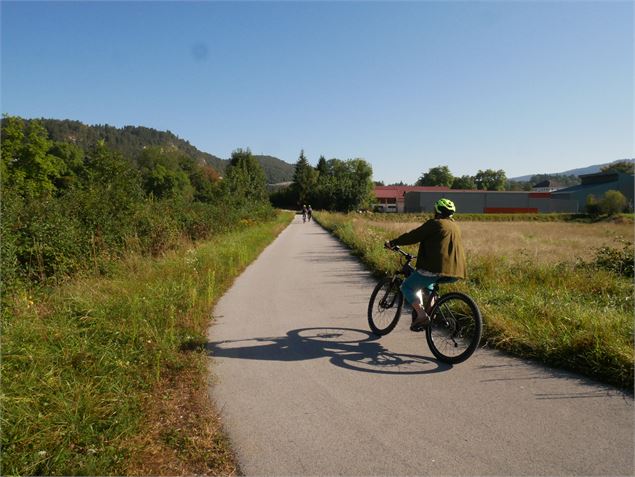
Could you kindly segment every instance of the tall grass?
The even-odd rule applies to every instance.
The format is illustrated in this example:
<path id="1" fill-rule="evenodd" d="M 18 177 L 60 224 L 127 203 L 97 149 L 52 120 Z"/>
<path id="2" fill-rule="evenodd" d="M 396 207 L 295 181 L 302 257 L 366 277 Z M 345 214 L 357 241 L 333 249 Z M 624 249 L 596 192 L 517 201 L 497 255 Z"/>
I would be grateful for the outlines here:
<path id="1" fill-rule="evenodd" d="M 149 415 L 160 421 L 161 394 L 157 395 L 157 389 L 167 389 L 182 376 L 195 376 L 192 382 L 205 382 L 205 353 L 192 344 L 204 343 L 211 307 L 236 277 L 289 222 L 292 216 L 285 212 L 274 220 L 263 223 L 245 223 L 242 229 L 218 235 L 209 241 L 167 252 L 163 258 L 157 259 L 136 255 L 115 264 L 109 276 L 78 279 L 51 289 L 20 293 L 3 309 L 2 328 L 2 474 L 51 475 L 111 475 L 139 473 L 131 463 L 149 445 L 172 450 L 176 458 L 191 459 L 201 445 L 188 437 L 187 428 L 171 434 L 164 429 L 157 434 L 161 442 L 149 442 L 141 438 L 160 423 L 147 420 Z M 237 471 L 229 449 L 220 435 L 209 437 L 219 449 L 201 467 L 185 473 L 208 472 L 226 474 Z"/>
<path id="2" fill-rule="evenodd" d="M 474 297 L 482 311 L 485 322 L 484 338 L 489 345 L 514 354 L 583 373 L 594 378 L 626 388 L 633 387 L 633 285 L 631 277 L 610 267 L 606 266 L 606 249 L 598 249 L 594 258 L 590 250 L 583 251 L 587 257 L 574 260 L 569 253 L 562 253 L 563 260 L 538 260 L 526 253 L 522 246 L 515 249 L 508 246 L 510 231 L 503 233 L 506 224 L 489 224 L 488 242 L 500 243 L 500 250 L 489 248 L 483 252 L 472 248 L 468 254 L 468 279 L 448 287 L 466 292 Z M 372 222 L 357 215 L 345 215 L 320 212 L 315 214 L 316 220 L 346 244 L 378 275 L 393 272 L 399 264 L 399 258 L 383 249 L 383 242 L 414 226 L 399 226 L 399 231 L 388 223 Z M 602 235 L 607 244 L 615 243 L 614 236 L 603 226 L 586 224 L 581 227 L 601 227 L 588 235 Z M 628 236 L 630 255 L 625 261 L 632 261 L 632 229 Z M 546 240 L 546 251 L 554 244 Z M 409 247 L 412 254 L 416 253 L 416 247 Z M 469 227 L 469 223 L 462 223 L 460 228 Z M 566 239 L 561 246 L 570 247 Z M 619 252 L 620 261 L 626 252 Z"/>

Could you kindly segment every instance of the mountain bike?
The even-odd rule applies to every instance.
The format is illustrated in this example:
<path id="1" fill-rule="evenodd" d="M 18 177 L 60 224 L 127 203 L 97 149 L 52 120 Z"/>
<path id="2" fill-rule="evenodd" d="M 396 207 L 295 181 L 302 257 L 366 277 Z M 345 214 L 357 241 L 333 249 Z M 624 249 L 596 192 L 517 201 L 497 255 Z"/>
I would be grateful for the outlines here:
<path id="1" fill-rule="evenodd" d="M 455 292 L 439 295 L 439 283 L 444 283 L 442 277 L 429 295 L 428 302 L 425 306 L 431 320 L 425 331 L 427 343 L 434 356 L 441 361 L 452 364 L 461 363 L 470 357 L 478 347 L 482 334 L 482 319 L 481 314 L 474 300 L 465 293 Z M 377 285 L 371 295 L 368 307 L 368 322 L 373 333 L 378 336 L 388 335 L 398 323 L 404 303 L 404 298 L 400 288 L 405 278 L 417 271 L 410 263 L 414 257 L 398 247 L 391 249 L 401 254 L 405 259 L 402 267 L 391 276 L 384 277 Z M 417 315 L 413 309 L 413 319 Z"/>

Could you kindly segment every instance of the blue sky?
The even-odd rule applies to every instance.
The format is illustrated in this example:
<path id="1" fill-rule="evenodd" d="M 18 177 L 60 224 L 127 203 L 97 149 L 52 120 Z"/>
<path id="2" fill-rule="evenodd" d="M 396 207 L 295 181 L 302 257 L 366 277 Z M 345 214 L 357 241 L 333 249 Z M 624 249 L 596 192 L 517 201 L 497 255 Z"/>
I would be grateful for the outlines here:
<path id="1" fill-rule="evenodd" d="M 314 165 L 320 155 L 344 159 L 361 157 L 372 163 L 375 180 L 413 182 L 432 166 L 447 165 L 454 175 L 474 174 L 480 169 L 504 169 L 509 177 L 544 172 L 556 172 L 634 156 L 633 3 L 560 1 L 418 2 L 2 2 L 1 112 L 29 118 L 40 117 L 79 120 L 87 124 L 138 125 L 171 131 L 202 150 L 226 159 L 239 146 L 295 163 L 301 148 Z"/>

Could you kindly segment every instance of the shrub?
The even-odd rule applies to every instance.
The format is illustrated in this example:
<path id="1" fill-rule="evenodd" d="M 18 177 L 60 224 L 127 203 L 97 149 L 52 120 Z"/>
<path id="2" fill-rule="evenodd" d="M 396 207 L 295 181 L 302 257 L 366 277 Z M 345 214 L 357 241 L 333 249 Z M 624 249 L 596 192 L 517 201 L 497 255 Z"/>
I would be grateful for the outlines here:
<path id="1" fill-rule="evenodd" d="M 621 192 L 614 190 L 609 190 L 604 194 L 604 198 L 600 202 L 600 209 L 602 213 L 609 215 L 615 215 L 625 211 L 627 206 L 628 202 L 626 198 Z"/>
<path id="2" fill-rule="evenodd" d="M 585 209 L 587 213 L 593 216 L 597 216 L 603 214 L 611 216 L 621 213 L 627 210 L 628 205 L 628 201 L 624 195 L 620 192 L 615 190 L 608 190 L 599 201 L 594 195 L 588 195 L 586 199 L 586 207 Z"/>
<path id="3" fill-rule="evenodd" d="M 617 274 L 632 278 L 634 274 L 635 253 L 633 244 L 624 241 L 621 249 L 607 246 L 597 249 L 595 258 L 592 264 L 598 268 L 607 270 Z"/>

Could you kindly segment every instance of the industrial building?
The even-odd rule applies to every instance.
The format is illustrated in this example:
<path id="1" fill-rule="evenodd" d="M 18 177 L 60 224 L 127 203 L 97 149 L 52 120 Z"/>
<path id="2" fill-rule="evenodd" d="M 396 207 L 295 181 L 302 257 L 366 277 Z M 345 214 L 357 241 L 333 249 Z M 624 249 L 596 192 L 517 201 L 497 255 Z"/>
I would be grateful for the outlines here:
<path id="1" fill-rule="evenodd" d="M 583 211 L 586 203 L 587 197 L 592 195 L 599 199 L 609 190 L 615 190 L 621 192 L 629 202 L 630 210 L 633 210 L 635 182 L 633 175 L 627 174 L 620 172 L 610 172 L 606 173 L 601 173 L 582 175 L 578 177 L 581 179 L 581 184 L 551 193 L 554 199 L 573 200 L 578 201 L 580 210 Z"/>
<path id="2" fill-rule="evenodd" d="M 627 197 L 632 211 L 634 198 L 634 176 L 618 172 L 611 172 L 584 175 L 580 176 L 581 184 L 576 186 L 547 192 L 529 191 L 495 191 L 473 190 L 453 190 L 445 187 L 375 186 L 376 203 L 374 209 L 389 212 L 430 213 L 434 212 L 434 203 L 440 198 L 445 197 L 455 202 L 459 213 L 580 213 L 584 211 L 588 195 L 594 195 L 599 199 L 609 190 L 617 190 Z"/>
<path id="3" fill-rule="evenodd" d="M 434 205 L 437 200 L 443 197 L 450 199 L 454 202 L 459 213 L 543 213 L 562 212 L 575 213 L 579 211 L 578 201 L 571 199 L 555 199 L 550 192 L 504 191 L 460 190 L 452 190 L 445 192 L 407 192 L 405 196 L 405 212 L 417 213 L 424 212 L 430 213 L 434 211 Z"/>

